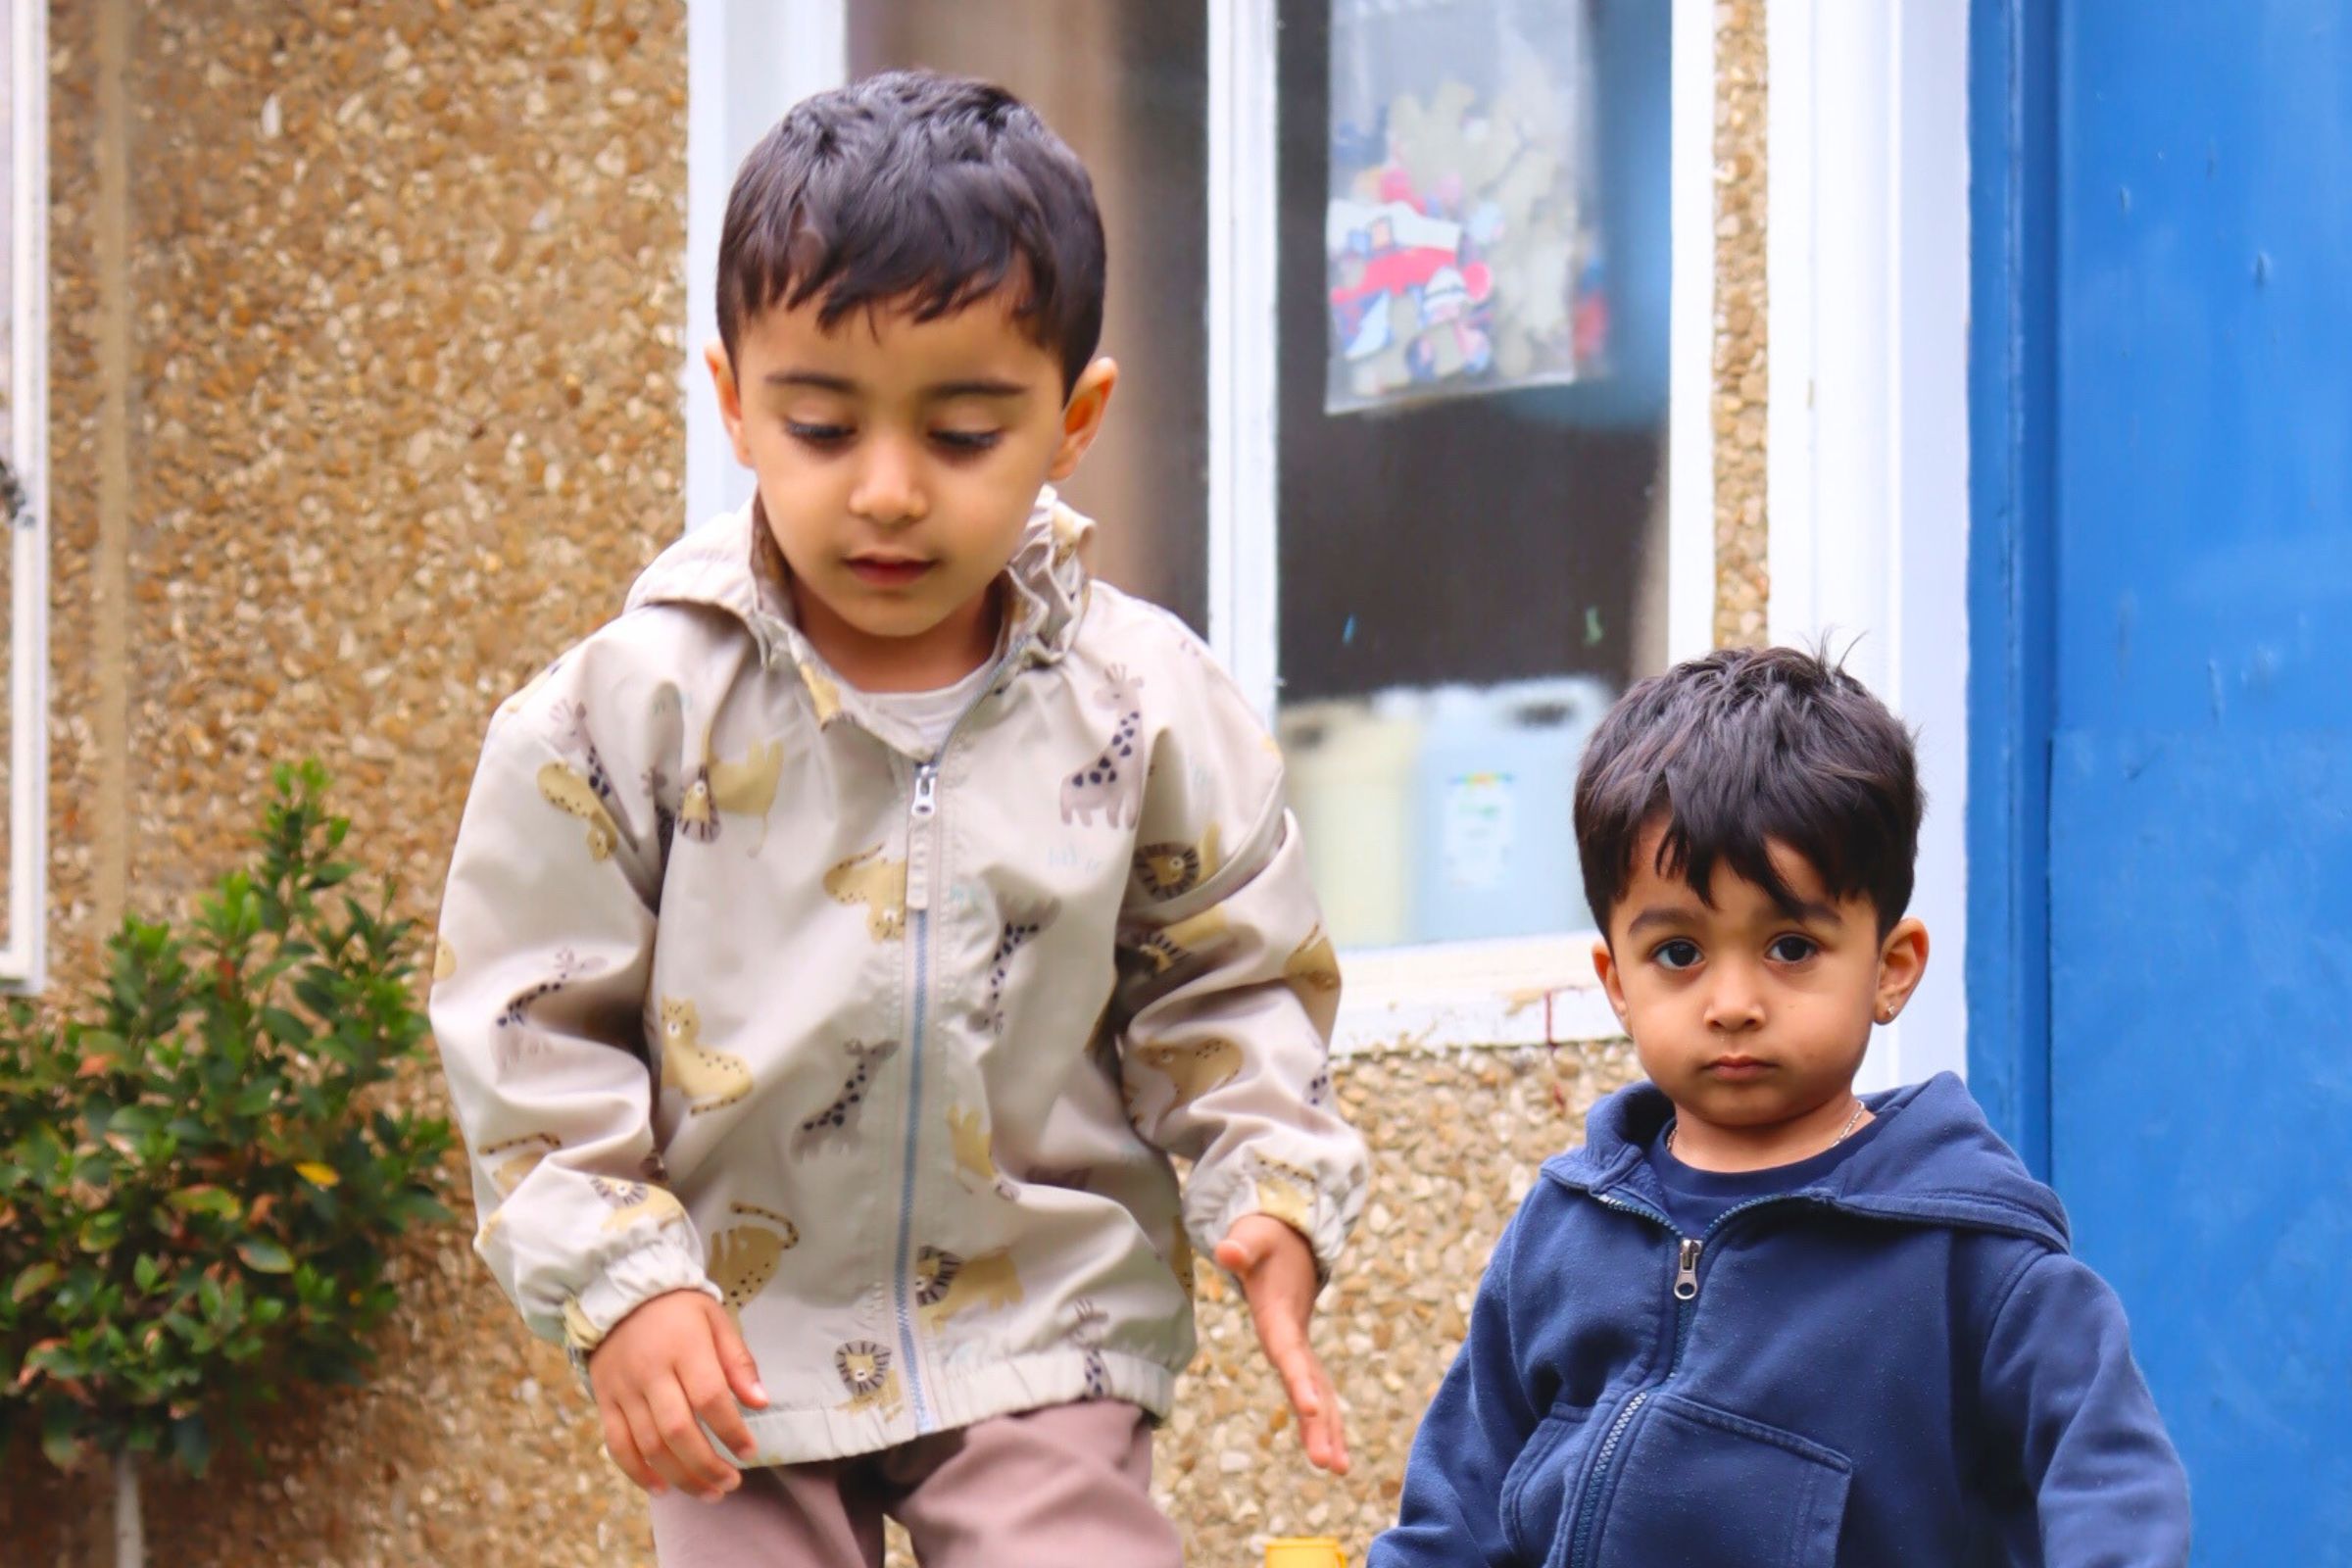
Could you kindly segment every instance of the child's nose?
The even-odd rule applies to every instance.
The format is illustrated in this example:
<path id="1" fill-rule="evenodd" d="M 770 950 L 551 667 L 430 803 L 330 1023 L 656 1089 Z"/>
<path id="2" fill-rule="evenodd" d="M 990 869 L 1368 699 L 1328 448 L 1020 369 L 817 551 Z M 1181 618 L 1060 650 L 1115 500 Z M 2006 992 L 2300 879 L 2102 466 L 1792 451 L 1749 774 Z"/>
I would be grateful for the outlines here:
<path id="1" fill-rule="evenodd" d="M 1711 976 L 1712 983 L 1707 994 L 1706 1020 L 1710 1028 L 1726 1032 L 1737 1032 L 1761 1026 L 1764 1019 L 1762 989 L 1757 975 L 1747 966 L 1733 962 L 1717 964 Z"/>
<path id="2" fill-rule="evenodd" d="M 862 466 L 849 501 L 854 514 L 880 526 L 897 526 L 920 520 L 927 510 L 915 458 L 904 442 L 888 437 L 879 437 L 866 443 Z"/>

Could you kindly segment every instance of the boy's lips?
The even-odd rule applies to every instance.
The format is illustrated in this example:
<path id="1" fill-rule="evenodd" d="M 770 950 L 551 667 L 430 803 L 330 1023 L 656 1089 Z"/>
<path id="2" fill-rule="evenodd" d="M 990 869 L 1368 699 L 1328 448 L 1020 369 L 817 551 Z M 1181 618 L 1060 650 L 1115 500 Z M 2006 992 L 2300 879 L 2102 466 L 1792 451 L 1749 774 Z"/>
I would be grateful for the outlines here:
<path id="1" fill-rule="evenodd" d="M 879 557 L 855 557 L 848 560 L 847 564 L 852 573 L 869 586 L 890 588 L 908 586 L 930 571 L 936 563 L 912 558 Z"/>
<path id="2" fill-rule="evenodd" d="M 1709 1060 L 1701 1070 L 1720 1079 L 1739 1080 L 1751 1079 L 1773 1070 L 1773 1064 L 1761 1058 L 1747 1055 L 1726 1055 Z"/>

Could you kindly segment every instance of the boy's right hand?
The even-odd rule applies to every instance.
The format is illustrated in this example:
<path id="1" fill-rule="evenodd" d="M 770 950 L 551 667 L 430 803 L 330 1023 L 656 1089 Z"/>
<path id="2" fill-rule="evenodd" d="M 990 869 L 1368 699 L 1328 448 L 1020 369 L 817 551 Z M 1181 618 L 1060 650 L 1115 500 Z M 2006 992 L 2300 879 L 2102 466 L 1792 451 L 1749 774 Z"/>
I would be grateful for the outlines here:
<path id="1" fill-rule="evenodd" d="M 752 1356 L 731 1315 L 700 1291 L 675 1291 L 648 1299 L 623 1317 L 589 1355 L 588 1370 L 609 1450 L 619 1468 L 640 1487 L 658 1495 L 672 1487 L 706 1500 L 716 1501 L 741 1485 L 740 1470 L 710 1445 L 696 1417 L 749 1464 L 759 1452 L 738 1404 L 763 1408 L 767 1401 Z"/>

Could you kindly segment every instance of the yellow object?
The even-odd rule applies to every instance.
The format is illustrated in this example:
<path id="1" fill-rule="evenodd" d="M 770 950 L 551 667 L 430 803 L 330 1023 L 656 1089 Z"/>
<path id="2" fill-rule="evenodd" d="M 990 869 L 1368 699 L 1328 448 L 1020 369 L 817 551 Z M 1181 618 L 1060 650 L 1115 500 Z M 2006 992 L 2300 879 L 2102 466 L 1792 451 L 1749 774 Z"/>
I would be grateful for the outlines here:
<path id="1" fill-rule="evenodd" d="M 1329 1538 L 1283 1538 L 1268 1542 L 1265 1559 L 1266 1568 L 1347 1568 L 1347 1556 L 1339 1542 Z"/>

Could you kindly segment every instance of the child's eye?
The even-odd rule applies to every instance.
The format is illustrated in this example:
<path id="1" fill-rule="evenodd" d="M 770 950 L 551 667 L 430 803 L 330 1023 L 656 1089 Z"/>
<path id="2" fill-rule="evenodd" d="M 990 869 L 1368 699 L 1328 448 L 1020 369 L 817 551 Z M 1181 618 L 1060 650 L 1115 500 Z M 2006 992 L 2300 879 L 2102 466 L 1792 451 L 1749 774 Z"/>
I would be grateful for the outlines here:
<path id="1" fill-rule="evenodd" d="M 1695 944 L 1686 939 L 1676 939 L 1661 945 L 1652 955 L 1654 960 L 1669 971 L 1681 971 L 1692 966 L 1700 959 L 1700 953 Z"/>
<path id="2" fill-rule="evenodd" d="M 785 428 L 794 439 L 813 447 L 824 448 L 837 447 L 847 442 L 854 432 L 847 426 L 788 420 Z"/>
<path id="3" fill-rule="evenodd" d="M 996 447 L 1001 441 L 1003 432 L 998 430 L 958 430 L 941 429 L 932 431 L 932 439 L 942 447 L 956 454 L 976 454 L 986 452 Z"/>
<path id="4" fill-rule="evenodd" d="M 1786 935 L 1776 939 L 1767 950 L 1768 956 L 1782 962 L 1788 963 L 1802 962 L 1820 951 L 1818 945 L 1809 938 L 1793 935 Z"/>

